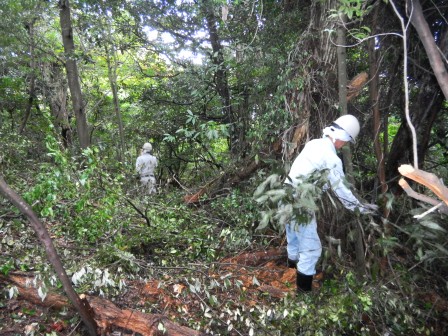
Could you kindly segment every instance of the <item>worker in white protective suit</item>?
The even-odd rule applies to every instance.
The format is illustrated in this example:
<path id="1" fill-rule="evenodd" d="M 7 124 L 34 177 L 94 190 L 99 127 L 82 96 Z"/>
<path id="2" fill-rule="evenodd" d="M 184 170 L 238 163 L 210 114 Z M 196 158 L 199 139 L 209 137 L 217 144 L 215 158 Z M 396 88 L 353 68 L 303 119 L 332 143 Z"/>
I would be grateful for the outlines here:
<path id="1" fill-rule="evenodd" d="M 156 185 L 156 180 L 154 174 L 155 169 L 158 165 L 158 161 L 156 157 L 151 154 L 152 150 L 152 145 L 149 143 L 145 143 L 142 148 L 141 155 L 137 158 L 136 163 L 136 170 L 140 177 L 140 181 L 144 191 L 148 194 L 153 194 L 157 192 Z"/>
<path id="2" fill-rule="evenodd" d="M 304 179 L 313 172 L 328 169 L 328 181 L 324 188 L 331 188 L 345 207 L 353 212 L 357 207 L 361 213 L 367 214 L 376 212 L 378 208 L 375 204 L 362 204 L 344 183 L 345 179 L 342 162 L 335 152 L 349 142 L 354 142 L 360 131 L 359 121 L 353 115 L 343 115 L 323 130 L 323 138 L 309 141 L 294 161 L 287 178 L 285 182 L 295 187 Z M 292 268 L 297 268 L 297 274 L 296 283 L 298 292 L 307 292 L 312 290 L 313 275 L 317 272 L 315 267 L 321 255 L 322 249 L 317 230 L 316 214 L 312 212 L 308 223 L 298 223 L 293 218 L 286 227 L 288 266 Z"/>

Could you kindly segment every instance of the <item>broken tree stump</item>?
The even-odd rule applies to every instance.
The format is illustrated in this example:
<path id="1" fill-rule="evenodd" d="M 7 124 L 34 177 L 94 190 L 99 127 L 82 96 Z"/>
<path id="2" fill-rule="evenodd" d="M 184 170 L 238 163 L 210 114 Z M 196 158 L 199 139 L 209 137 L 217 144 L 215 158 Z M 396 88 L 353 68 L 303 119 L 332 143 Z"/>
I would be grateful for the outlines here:
<path id="1" fill-rule="evenodd" d="M 409 165 L 401 165 L 398 170 L 404 176 L 409 178 L 427 187 L 431 190 L 441 199 L 448 205 L 448 188 L 444 186 L 441 180 L 434 174 L 421 170 L 415 168 Z"/>

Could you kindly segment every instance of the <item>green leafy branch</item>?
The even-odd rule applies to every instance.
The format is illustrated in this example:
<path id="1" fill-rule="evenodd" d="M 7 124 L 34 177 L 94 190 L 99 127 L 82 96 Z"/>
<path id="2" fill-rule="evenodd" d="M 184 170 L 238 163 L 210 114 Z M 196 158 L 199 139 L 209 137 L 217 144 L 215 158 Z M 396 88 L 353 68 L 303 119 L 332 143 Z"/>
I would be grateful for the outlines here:
<path id="1" fill-rule="evenodd" d="M 254 193 L 254 198 L 261 208 L 261 219 L 257 230 L 261 230 L 267 227 L 271 223 L 278 229 L 282 230 L 286 224 L 290 223 L 293 219 L 298 223 L 308 223 L 314 213 L 319 209 L 318 204 L 324 191 L 324 187 L 327 182 L 328 170 L 315 170 L 306 177 L 301 178 L 299 183 L 295 186 L 286 182 L 280 175 L 276 174 L 271 175 L 259 185 Z"/>

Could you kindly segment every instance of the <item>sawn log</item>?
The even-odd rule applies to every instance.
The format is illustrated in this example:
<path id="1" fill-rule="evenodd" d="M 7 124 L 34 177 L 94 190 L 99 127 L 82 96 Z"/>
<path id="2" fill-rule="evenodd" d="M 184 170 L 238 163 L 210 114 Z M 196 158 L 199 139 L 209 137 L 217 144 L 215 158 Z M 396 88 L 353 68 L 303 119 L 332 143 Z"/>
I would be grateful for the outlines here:
<path id="1" fill-rule="evenodd" d="M 98 334 L 105 335 L 109 334 L 115 329 L 120 328 L 147 336 L 165 335 L 172 336 L 198 336 L 203 335 L 203 333 L 184 326 L 179 325 L 173 322 L 163 315 L 159 314 L 146 314 L 133 310 L 121 309 L 108 300 L 88 295 L 81 295 L 80 298 L 87 301 L 93 310 L 95 320 L 100 329 Z M 30 285 L 33 279 L 30 275 L 18 274 L 12 274 L 5 276 L 0 274 L 0 283 L 4 283 L 15 286 L 18 290 L 19 298 L 24 299 L 37 305 L 59 309 L 66 307 L 72 308 L 69 301 L 65 296 L 49 292 L 43 302 L 38 294 L 37 288 Z"/>

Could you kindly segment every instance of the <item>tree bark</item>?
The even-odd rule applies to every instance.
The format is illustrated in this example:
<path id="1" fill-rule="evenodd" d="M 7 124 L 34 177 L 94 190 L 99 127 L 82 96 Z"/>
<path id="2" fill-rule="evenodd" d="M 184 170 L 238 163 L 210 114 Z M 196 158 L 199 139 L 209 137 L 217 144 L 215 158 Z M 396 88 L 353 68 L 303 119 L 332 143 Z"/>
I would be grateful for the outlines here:
<path id="1" fill-rule="evenodd" d="M 115 49 L 111 40 L 112 47 L 110 51 L 106 44 L 105 48 L 106 58 L 108 69 L 108 73 L 109 81 L 111 88 L 113 99 L 114 108 L 118 126 L 119 133 L 120 145 L 118 152 L 118 157 L 119 161 L 123 161 L 125 150 L 124 128 L 122 118 L 120 106 L 118 97 L 117 88 L 117 82 L 115 53 Z M 111 56 L 112 54 L 113 64 L 112 65 Z M 111 35 L 108 36 L 111 38 Z"/>
<path id="2" fill-rule="evenodd" d="M 384 155 L 380 141 L 381 125 L 380 100 L 379 97 L 379 73 L 380 73 L 378 65 L 378 52 L 375 47 L 376 42 L 375 39 L 370 39 L 368 48 L 369 52 L 369 70 L 370 74 L 369 93 L 373 114 L 373 133 L 374 137 L 373 141 L 375 153 L 377 159 L 378 165 L 377 169 L 379 181 L 381 186 L 381 193 L 386 193 L 387 189 L 385 174 L 385 164 Z M 373 16 L 372 22 L 372 26 L 376 27 L 377 18 L 379 6 L 376 6 Z M 376 34 L 374 30 L 372 34 Z"/>
<path id="3" fill-rule="evenodd" d="M 35 47 L 34 34 L 34 20 L 33 18 L 27 26 L 30 42 L 29 41 L 30 63 L 30 73 L 29 82 L 28 99 L 23 119 L 19 130 L 19 134 L 22 134 L 24 131 L 29 118 L 35 97 L 35 90 L 36 74 L 35 76 L 36 68 L 35 55 L 34 51 Z"/>
<path id="4" fill-rule="evenodd" d="M 44 66 L 43 70 L 44 76 L 44 80 L 48 94 L 46 95 L 49 102 L 50 109 L 54 119 L 55 128 L 60 130 L 60 135 L 62 139 L 64 148 L 69 148 L 72 144 L 72 131 L 70 126 L 69 115 L 67 109 L 67 84 L 64 78 L 62 67 L 57 63 L 51 63 Z"/>
<path id="5" fill-rule="evenodd" d="M 439 87 L 433 78 L 426 78 L 426 82 L 422 79 L 418 96 L 416 102 L 411 110 L 411 119 L 417 132 L 418 145 L 418 155 L 420 162 L 423 162 L 427 152 L 431 130 L 434 123 L 442 108 L 444 100 Z M 402 164 L 406 164 L 412 161 L 411 145 L 412 141 L 411 134 L 406 122 L 402 122 L 392 143 L 390 151 L 387 158 L 386 169 L 387 180 L 394 180 L 398 175 L 398 167 Z M 395 191 L 400 190 L 396 184 L 389 186 Z"/>
<path id="6" fill-rule="evenodd" d="M 343 26 L 339 26 L 337 29 L 337 49 L 338 71 L 339 102 L 340 110 L 340 115 L 347 115 L 347 67 L 346 60 L 347 56 L 346 51 L 346 38 L 345 31 Z M 354 229 L 355 233 L 355 244 L 356 266 L 357 274 L 362 277 L 366 272 L 366 266 L 364 250 L 363 236 L 360 225 L 355 225 Z M 342 150 L 347 179 L 352 184 L 354 184 L 353 171 L 353 167 L 351 151 L 349 146 L 345 146 Z M 340 19 L 345 23 L 345 15 Z"/>
<path id="7" fill-rule="evenodd" d="M 87 121 L 80 83 L 77 64 L 76 62 L 75 47 L 73 36 L 70 7 L 69 0 L 59 0 L 60 16 L 60 22 L 63 42 L 66 60 L 65 61 L 65 65 L 67 73 L 68 85 L 69 86 L 74 113 L 76 117 L 76 123 L 79 142 L 81 148 L 87 148 L 90 144 L 90 140 Z"/>
<path id="8" fill-rule="evenodd" d="M 216 66 L 215 77 L 216 90 L 221 99 L 222 109 L 226 123 L 230 125 L 229 150 L 234 153 L 236 152 L 237 134 L 237 121 L 232 108 L 230 92 L 228 81 L 228 75 L 224 59 L 223 48 L 220 39 L 217 27 L 216 18 L 213 11 L 212 2 L 208 0 L 204 0 L 202 7 L 202 10 L 205 16 L 212 50 L 211 58 L 214 65 Z"/>
<path id="9" fill-rule="evenodd" d="M 14 191 L 7 184 L 2 176 L 0 176 L 0 191 L 11 203 L 15 205 L 28 220 L 45 249 L 48 259 L 55 269 L 56 273 L 62 284 L 65 292 L 80 315 L 90 335 L 94 336 L 98 335 L 96 331 L 97 327 L 96 323 L 93 318 L 90 307 L 86 303 L 81 301 L 79 297 L 73 288 L 70 280 L 67 275 L 49 234 L 45 227 L 39 220 L 37 216 L 28 204 Z"/>
<path id="10" fill-rule="evenodd" d="M 373 143 L 375 154 L 377 161 L 377 173 L 378 179 L 381 189 L 381 198 L 382 204 L 386 204 L 386 193 L 388 189 L 388 186 L 386 182 L 385 163 L 385 157 L 386 153 L 384 151 L 387 147 L 381 144 L 380 135 L 381 131 L 386 129 L 381 127 L 380 97 L 379 96 L 379 75 L 378 52 L 376 48 L 376 39 L 370 39 L 368 44 L 369 60 L 369 71 L 370 75 L 369 90 L 369 94 L 373 118 Z M 372 19 L 373 34 L 376 34 L 378 13 L 380 6 L 376 6 Z M 390 233 L 391 227 L 388 221 L 384 221 L 384 227 L 386 235 Z M 390 211 L 385 207 L 382 208 L 383 216 L 387 218 Z M 384 132 L 383 137 L 383 142 L 387 141 L 387 132 Z M 385 115 L 383 119 L 387 120 L 387 115 Z"/>
<path id="11" fill-rule="evenodd" d="M 340 112 L 339 110 L 341 116 L 347 114 L 347 71 L 346 56 L 347 58 L 346 49 L 346 37 L 344 28 L 342 26 L 338 26 L 337 31 L 337 52 L 338 74 L 338 80 L 339 104 Z M 353 168 L 351 151 L 349 146 L 345 146 L 342 150 L 347 179 L 350 183 L 354 184 L 353 173 Z M 345 17 L 342 17 L 341 20 L 345 21 Z"/>
<path id="12" fill-rule="evenodd" d="M 442 91 L 446 99 L 448 99 L 448 75 L 446 66 L 444 61 L 442 58 L 443 53 L 437 46 L 428 24 L 425 19 L 421 5 L 419 0 L 407 0 L 407 8 L 411 23 L 416 30 L 423 44 L 432 68 Z M 446 33 L 441 35 L 446 38 Z"/>
<path id="13" fill-rule="evenodd" d="M 166 330 L 163 335 L 176 336 L 199 336 L 204 334 L 200 332 L 187 327 L 181 326 L 169 320 L 166 316 L 158 314 L 146 314 L 133 310 L 122 310 L 108 300 L 96 297 L 86 295 L 82 295 L 81 301 L 90 306 L 95 317 L 96 322 L 99 327 L 98 334 L 105 335 L 109 335 L 114 328 L 122 328 L 144 336 L 149 336 L 162 335 L 162 332 L 158 328 L 161 323 Z M 49 307 L 56 309 L 61 309 L 69 307 L 69 303 L 64 296 L 49 292 L 44 301 L 41 300 L 35 288 L 27 286 L 30 279 L 28 276 L 11 274 L 7 277 L 0 274 L 0 282 L 7 282 L 17 287 L 20 296 L 34 304 Z"/>

